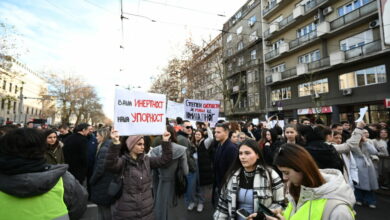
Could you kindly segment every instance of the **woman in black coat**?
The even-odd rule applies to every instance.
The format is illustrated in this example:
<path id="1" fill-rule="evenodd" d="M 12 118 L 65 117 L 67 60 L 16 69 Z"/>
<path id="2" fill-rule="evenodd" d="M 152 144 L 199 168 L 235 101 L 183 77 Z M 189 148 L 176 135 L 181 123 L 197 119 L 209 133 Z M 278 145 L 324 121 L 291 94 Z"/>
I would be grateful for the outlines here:
<path id="1" fill-rule="evenodd" d="M 109 220 L 111 219 L 110 205 L 114 202 L 114 198 L 108 195 L 107 193 L 110 182 L 113 180 L 114 176 L 113 174 L 105 170 L 105 160 L 106 154 L 111 143 L 110 136 L 110 131 L 104 128 L 98 130 L 96 138 L 97 138 L 98 144 L 97 152 L 93 171 L 92 175 L 90 179 L 91 195 L 90 200 L 98 205 L 99 214 L 102 218 L 104 220 L 108 219 Z"/>

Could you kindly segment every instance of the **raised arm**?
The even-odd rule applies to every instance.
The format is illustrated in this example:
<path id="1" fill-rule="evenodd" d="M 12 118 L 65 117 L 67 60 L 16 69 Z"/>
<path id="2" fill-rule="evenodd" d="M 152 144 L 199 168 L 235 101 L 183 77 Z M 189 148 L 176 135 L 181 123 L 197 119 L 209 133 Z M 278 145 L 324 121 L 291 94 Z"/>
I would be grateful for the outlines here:
<path id="1" fill-rule="evenodd" d="M 204 140 L 204 144 L 206 149 L 209 149 L 210 145 L 211 146 L 213 139 L 213 135 L 212 131 L 208 125 L 208 122 L 207 124 L 205 123 L 207 128 L 207 132 L 208 136 L 207 139 Z"/>
<path id="2" fill-rule="evenodd" d="M 172 146 L 170 142 L 169 143 L 170 134 L 169 132 L 165 132 L 163 135 L 163 141 L 161 146 L 162 148 L 162 153 L 161 157 L 150 157 L 150 167 L 153 169 L 162 167 L 169 163 L 172 159 Z"/>
<path id="3" fill-rule="evenodd" d="M 121 170 L 124 163 L 124 158 L 121 158 L 120 155 L 121 144 L 119 140 L 119 135 L 118 131 L 114 130 L 112 131 L 111 132 L 111 136 L 112 142 L 107 152 L 106 158 L 105 161 L 105 168 L 109 171 L 113 173 L 119 173 Z"/>

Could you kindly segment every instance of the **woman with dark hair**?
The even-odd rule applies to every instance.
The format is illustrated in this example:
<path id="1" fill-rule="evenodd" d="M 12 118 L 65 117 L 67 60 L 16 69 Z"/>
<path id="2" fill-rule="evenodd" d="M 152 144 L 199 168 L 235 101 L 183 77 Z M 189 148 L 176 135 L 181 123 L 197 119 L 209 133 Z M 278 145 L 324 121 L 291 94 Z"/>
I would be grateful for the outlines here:
<path id="1" fill-rule="evenodd" d="M 176 133 L 175 128 L 167 124 L 167 131 L 171 134 L 170 139 L 172 146 L 172 161 L 165 166 L 157 169 L 153 169 L 153 190 L 155 198 L 155 202 L 154 211 L 156 216 L 156 220 L 165 220 L 176 219 L 172 215 L 176 212 L 172 209 L 177 206 L 177 198 L 180 195 L 176 195 L 175 190 L 176 186 L 175 177 L 176 170 L 180 167 L 183 171 L 184 175 L 188 175 L 188 167 L 187 160 L 186 147 L 177 144 Z M 150 155 L 153 157 L 161 157 L 162 153 L 162 144 L 150 150 Z"/>
<path id="2" fill-rule="evenodd" d="M 90 200 L 98 205 L 99 216 L 101 216 L 101 220 L 111 220 L 111 214 L 110 205 L 114 202 L 114 198 L 108 195 L 108 191 L 109 185 L 114 178 L 114 175 L 105 169 L 105 160 L 110 143 L 111 145 L 110 132 L 107 128 L 102 128 L 97 131 L 96 137 L 98 144 L 94 166 L 93 170 L 92 175 L 89 181 L 90 187 Z"/>
<path id="3" fill-rule="evenodd" d="M 298 131 L 297 126 L 293 124 L 289 124 L 284 127 L 284 142 L 287 143 L 293 144 L 297 144 L 301 146 L 304 146 L 304 142 L 299 132 Z"/>
<path id="4" fill-rule="evenodd" d="M 44 155 L 47 147 L 46 136 L 39 130 L 31 128 L 20 128 L 7 132 L 0 140 L 0 213 L 1 219 L 80 219 L 87 207 L 87 192 L 71 174 L 67 171 L 68 165 L 64 164 L 52 165 L 47 163 Z"/>
<path id="5" fill-rule="evenodd" d="M 264 160 L 265 162 L 268 166 L 272 166 L 273 162 L 274 154 L 275 150 L 279 148 L 279 147 L 282 143 L 277 139 L 278 136 L 275 130 L 273 129 L 264 129 L 263 131 L 261 140 L 259 142 L 260 149 L 262 150 L 264 156 Z"/>
<path id="6" fill-rule="evenodd" d="M 311 155 L 317 164 L 320 169 L 337 169 L 343 172 L 344 165 L 342 160 L 340 156 L 332 144 L 325 142 L 330 139 L 331 139 L 332 135 L 332 131 L 329 127 L 322 125 L 316 125 L 312 133 L 307 134 L 306 138 L 307 144 L 305 148 Z"/>
<path id="7" fill-rule="evenodd" d="M 152 176 L 151 169 L 160 168 L 166 166 L 172 159 L 172 149 L 170 139 L 171 135 L 168 131 L 163 134 L 162 151 L 162 157 L 150 157 L 144 154 L 144 141 L 143 136 L 135 135 L 126 137 L 126 136 L 119 138 L 118 131 L 112 130 L 111 135 L 112 143 L 108 150 L 105 163 L 106 162 L 105 166 L 108 171 L 118 174 L 123 173 L 123 190 L 118 200 L 111 206 L 112 216 L 113 219 L 133 219 L 154 220 L 153 205 L 154 201 L 152 191 Z"/>
<path id="8" fill-rule="evenodd" d="M 304 148 L 294 144 L 285 144 L 280 149 L 275 160 L 275 165 L 282 171 L 284 181 L 287 181 L 288 191 L 287 197 L 290 202 L 283 213 L 279 210 L 274 210 L 278 218 L 266 216 L 268 220 L 303 219 L 343 220 L 354 220 L 353 206 L 355 202 L 355 199 L 352 188 L 346 183 L 341 172 L 335 169 L 330 169 L 320 170 L 311 156 Z M 256 216 L 256 214 L 252 214 L 249 219 Z"/>
<path id="9" fill-rule="evenodd" d="M 45 156 L 47 163 L 52 164 L 61 164 L 65 163 L 64 157 L 62 149 L 63 145 L 63 143 L 59 141 L 57 134 L 55 130 L 46 130 L 44 133 L 46 138 L 47 148 L 46 153 L 45 151 Z"/>
<path id="10" fill-rule="evenodd" d="M 215 220 L 224 219 L 244 219 L 236 215 L 236 210 L 243 209 L 250 213 L 254 213 L 259 211 L 259 203 L 271 209 L 277 209 L 282 207 L 284 202 L 284 185 L 278 174 L 271 168 L 266 166 L 261 152 L 256 141 L 249 139 L 240 144 L 239 153 L 235 161 L 228 172 L 222 188 L 217 208 L 214 217 Z"/>
<path id="11" fill-rule="evenodd" d="M 214 138 L 213 139 L 213 134 L 209 126 L 208 122 L 204 122 L 205 126 L 207 130 L 207 138 L 205 138 L 203 132 L 200 130 L 196 130 L 192 139 L 193 146 L 195 147 L 196 151 L 193 155 L 194 155 L 197 165 L 196 176 L 193 180 L 191 185 L 190 183 L 188 187 L 192 187 L 191 193 L 189 197 L 190 208 L 194 206 L 197 202 L 197 211 L 202 212 L 204 207 L 203 203 L 205 202 L 205 197 L 204 193 L 206 189 L 205 186 L 209 185 L 213 183 L 213 173 L 212 162 L 213 164 L 212 157 L 213 153 L 210 147 Z"/>

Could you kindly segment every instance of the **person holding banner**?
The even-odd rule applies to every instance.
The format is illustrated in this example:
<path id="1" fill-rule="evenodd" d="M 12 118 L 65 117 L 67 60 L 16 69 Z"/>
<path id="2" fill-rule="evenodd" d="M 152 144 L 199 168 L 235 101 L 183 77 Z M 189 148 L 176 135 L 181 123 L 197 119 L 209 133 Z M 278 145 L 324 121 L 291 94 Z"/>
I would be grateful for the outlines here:
<path id="1" fill-rule="evenodd" d="M 161 157 L 149 157 L 144 154 L 144 141 L 143 136 L 138 135 L 128 136 L 129 137 L 123 136 L 120 140 L 118 131 L 114 130 L 111 133 L 112 143 L 108 150 L 106 158 L 106 169 L 111 172 L 118 174 L 123 170 L 123 177 L 122 193 L 117 201 L 111 206 L 112 216 L 113 219 L 130 219 L 153 220 L 154 218 L 153 208 L 154 200 L 152 190 L 152 178 L 151 169 L 159 168 L 165 166 L 172 161 L 172 150 L 171 143 L 169 142 L 171 135 L 169 132 L 163 132 L 162 153 Z"/>
<path id="2" fill-rule="evenodd" d="M 212 156 L 212 149 L 210 147 L 214 138 L 208 122 L 204 122 L 207 132 L 207 138 L 205 138 L 202 130 L 196 130 L 194 135 L 192 139 L 192 142 L 196 148 L 195 158 L 197 164 L 196 177 L 196 184 L 193 185 L 192 191 L 195 192 L 189 197 L 191 200 L 189 205 L 197 203 L 197 211 L 202 212 L 204 207 L 203 203 L 205 202 L 205 197 L 204 193 L 206 190 L 205 186 L 209 185 L 213 183 L 213 179 Z"/>

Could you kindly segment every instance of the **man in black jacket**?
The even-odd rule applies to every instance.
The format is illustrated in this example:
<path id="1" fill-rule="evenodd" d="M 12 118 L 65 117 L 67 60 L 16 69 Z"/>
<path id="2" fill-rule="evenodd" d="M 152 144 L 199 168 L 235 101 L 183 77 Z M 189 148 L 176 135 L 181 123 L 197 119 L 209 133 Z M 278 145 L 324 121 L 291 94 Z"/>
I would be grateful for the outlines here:
<path id="1" fill-rule="evenodd" d="M 238 154 L 238 150 L 237 146 L 230 141 L 229 136 L 229 130 L 228 125 L 220 123 L 216 125 L 215 132 L 215 138 L 219 143 L 218 147 L 215 154 L 214 161 L 214 171 L 215 177 L 213 189 L 213 201 L 215 206 L 217 205 L 216 202 L 219 195 L 220 190 L 223 184 L 223 179 L 231 165 L 236 158 Z"/>
<path id="2" fill-rule="evenodd" d="M 88 161 L 87 156 L 88 142 L 87 135 L 92 131 L 92 126 L 86 123 L 83 123 L 76 126 L 74 130 L 74 133 L 65 140 L 63 150 L 65 162 L 69 165 L 68 171 L 73 174 L 78 181 L 83 184 L 85 180 L 87 175 Z"/>

